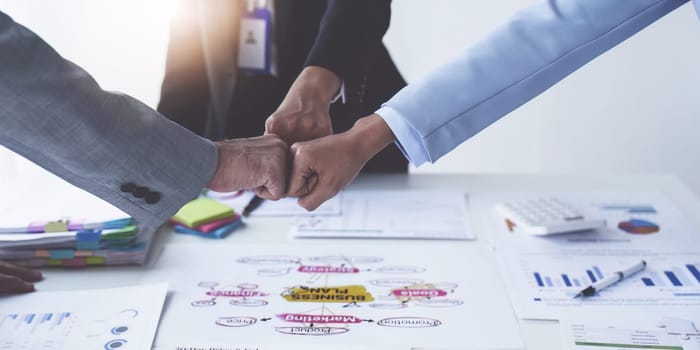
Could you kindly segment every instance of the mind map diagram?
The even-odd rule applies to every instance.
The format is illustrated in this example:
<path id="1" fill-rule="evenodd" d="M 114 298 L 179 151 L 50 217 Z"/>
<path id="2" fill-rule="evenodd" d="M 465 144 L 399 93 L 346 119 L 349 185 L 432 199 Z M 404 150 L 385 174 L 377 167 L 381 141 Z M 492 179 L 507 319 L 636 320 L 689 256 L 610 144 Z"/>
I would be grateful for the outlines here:
<path id="1" fill-rule="evenodd" d="M 242 257 L 235 260 L 236 267 L 249 270 L 259 281 L 242 280 L 238 281 L 199 281 L 198 286 L 201 290 L 198 299 L 188 301 L 193 308 L 214 308 L 217 316 L 211 322 L 217 326 L 240 330 L 250 327 L 273 327 L 275 331 L 285 335 L 306 336 L 329 336 L 347 333 L 359 325 L 412 329 L 439 327 L 444 324 L 437 309 L 446 308 L 459 308 L 463 303 L 458 294 L 459 285 L 453 282 L 424 280 L 427 268 L 420 266 L 386 264 L 381 256 L 366 256 L 329 255 L 302 257 L 282 255 L 258 255 Z M 295 281 L 276 290 L 264 290 L 262 282 L 282 278 Z M 283 309 L 294 309 L 287 312 L 273 312 L 280 307 L 271 308 L 271 303 L 281 304 Z M 300 310 L 299 305 L 308 306 Z M 348 279 L 355 282 L 346 283 Z"/>

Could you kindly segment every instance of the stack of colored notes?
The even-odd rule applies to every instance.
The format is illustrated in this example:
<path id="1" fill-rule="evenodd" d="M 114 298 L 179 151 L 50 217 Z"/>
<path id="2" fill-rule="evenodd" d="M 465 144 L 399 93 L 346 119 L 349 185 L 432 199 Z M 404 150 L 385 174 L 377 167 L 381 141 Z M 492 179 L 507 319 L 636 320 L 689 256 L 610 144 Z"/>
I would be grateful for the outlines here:
<path id="1" fill-rule="evenodd" d="M 0 258 L 31 266 L 82 267 L 96 265 L 106 265 L 139 264 L 144 262 L 153 232 L 139 232 L 138 228 L 131 217 L 102 222 L 94 222 L 84 225 L 68 219 L 46 222 L 43 226 L 35 222 L 24 228 L 18 227 L 14 228 L 0 227 Z"/>
<path id="2" fill-rule="evenodd" d="M 25 185 L 22 191 L 8 191 L 0 204 L 0 259 L 31 266 L 82 267 L 100 265 L 140 264 L 145 261 L 154 232 L 154 229 L 140 229 L 132 217 L 104 201 L 49 174 L 45 174 L 33 179 L 31 186 Z M 21 184 L 15 186 L 22 188 Z"/>
<path id="3" fill-rule="evenodd" d="M 199 198 L 190 202 L 183 207 L 173 216 L 172 220 L 175 232 L 195 235 L 207 238 L 224 238 L 242 223 L 241 217 L 230 207 L 208 198 Z"/>

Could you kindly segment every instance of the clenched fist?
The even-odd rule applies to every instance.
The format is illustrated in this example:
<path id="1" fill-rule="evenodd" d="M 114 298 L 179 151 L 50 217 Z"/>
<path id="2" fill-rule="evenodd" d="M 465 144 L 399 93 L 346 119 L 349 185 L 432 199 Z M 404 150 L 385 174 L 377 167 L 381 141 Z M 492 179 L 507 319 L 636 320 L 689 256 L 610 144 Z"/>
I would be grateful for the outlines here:
<path id="1" fill-rule="evenodd" d="M 394 140 L 394 135 L 379 115 L 373 115 L 360 119 L 349 131 L 309 141 L 292 144 L 291 151 L 293 157 L 288 196 L 299 197 L 298 204 L 310 211 L 314 210 L 324 202 L 334 196 L 356 177 L 366 162 Z"/>
<path id="2" fill-rule="evenodd" d="M 340 79 L 331 71 L 321 67 L 309 66 L 302 71 L 293 84 L 285 98 L 276 111 L 266 120 L 265 129 L 265 134 L 275 134 L 290 144 L 295 142 L 311 140 L 332 134 L 332 128 L 329 111 L 331 102 L 341 85 Z"/>
<path id="3" fill-rule="evenodd" d="M 259 197 L 276 200 L 286 196 L 286 178 L 288 146 L 283 140 L 274 135 L 265 135 L 265 136 L 216 142 L 219 154 L 219 161 L 215 174 L 208 184 L 208 188 L 220 192 L 230 192 L 240 190 L 254 190 Z"/>

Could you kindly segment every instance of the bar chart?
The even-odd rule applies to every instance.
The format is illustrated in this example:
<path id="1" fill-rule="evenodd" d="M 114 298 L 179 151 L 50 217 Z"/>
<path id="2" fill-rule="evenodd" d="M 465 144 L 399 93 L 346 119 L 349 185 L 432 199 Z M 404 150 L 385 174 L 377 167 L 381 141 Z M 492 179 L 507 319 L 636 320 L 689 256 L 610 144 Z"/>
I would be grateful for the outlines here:
<path id="1" fill-rule="evenodd" d="M 580 251 L 564 253 L 534 253 L 504 256 L 507 262 L 503 265 L 505 281 L 509 286 L 509 291 L 516 313 L 520 318 L 558 319 L 566 307 L 631 307 L 650 306 L 667 307 L 700 306 L 700 253 L 680 253 L 662 256 L 650 254 L 642 256 L 628 250 L 614 251 L 608 250 L 603 254 L 599 251 L 585 253 Z M 645 269 L 586 298 L 573 298 L 578 292 L 599 280 L 639 262 L 644 259 L 647 263 Z"/>
<path id="2" fill-rule="evenodd" d="M 0 349 L 14 350 L 27 349 L 58 350 L 64 349 L 64 339 L 72 333 L 73 324 L 76 320 L 74 314 L 67 312 L 59 312 L 57 313 L 32 313 L 20 314 L 14 313 L 0 314 L 0 335 L 7 335 L 11 333 L 12 337 L 0 340 Z"/>
<path id="3" fill-rule="evenodd" d="M 20 314 L 0 314 L 0 332 L 4 329 L 12 329 L 18 334 L 40 334 L 44 335 L 53 332 L 65 334 L 65 332 L 69 330 L 71 321 L 71 312 L 61 312 L 59 313 L 36 313 Z"/>
<path id="4" fill-rule="evenodd" d="M 646 271 L 639 275 L 643 277 L 634 278 L 647 287 L 671 287 L 700 286 L 700 263 L 694 264 L 687 263 L 682 266 L 677 266 L 661 271 Z M 599 266 L 593 265 L 583 271 L 569 273 L 547 274 L 537 271 L 532 272 L 532 281 L 539 287 L 582 287 L 596 282 L 606 276 Z"/>
<path id="5" fill-rule="evenodd" d="M 600 268 L 600 267 L 594 265 L 580 273 L 562 273 L 555 275 L 546 275 L 539 272 L 533 272 L 533 278 L 538 287 L 579 287 L 588 285 L 604 278 L 605 276 Z"/>

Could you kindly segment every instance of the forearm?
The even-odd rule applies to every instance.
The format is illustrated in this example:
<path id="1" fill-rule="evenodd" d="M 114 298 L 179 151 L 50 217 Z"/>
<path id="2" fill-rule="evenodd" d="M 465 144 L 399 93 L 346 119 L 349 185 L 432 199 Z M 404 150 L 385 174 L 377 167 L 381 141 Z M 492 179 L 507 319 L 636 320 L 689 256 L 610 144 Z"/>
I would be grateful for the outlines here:
<path id="1" fill-rule="evenodd" d="M 302 71 L 290 88 L 289 91 L 282 104 L 295 102 L 301 105 L 307 105 L 311 103 L 318 103 L 328 105 L 337 94 L 340 89 L 342 83 L 340 78 L 332 70 L 317 66 L 307 66 Z"/>
<path id="2" fill-rule="evenodd" d="M 598 0 L 562 0 L 550 2 L 546 1 L 518 12 L 505 24 L 452 61 L 440 67 L 419 81 L 409 85 L 385 104 L 401 117 L 389 122 L 393 129 L 398 124 L 408 132 L 396 132 L 399 143 L 415 165 L 434 161 L 489 125 L 541 93 L 580 67 L 686 2 L 686 0 L 656 0 L 620 1 Z"/>
<path id="3" fill-rule="evenodd" d="M 395 137 L 392 131 L 383 119 L 376 113 L 366 117 L 360 118 L 351 129 L 346 132 L 351 141 L 354 146 L 353 152 L 357 152 L 365 162 L 373 157 L 388 145 L 395 141 Z"/>

